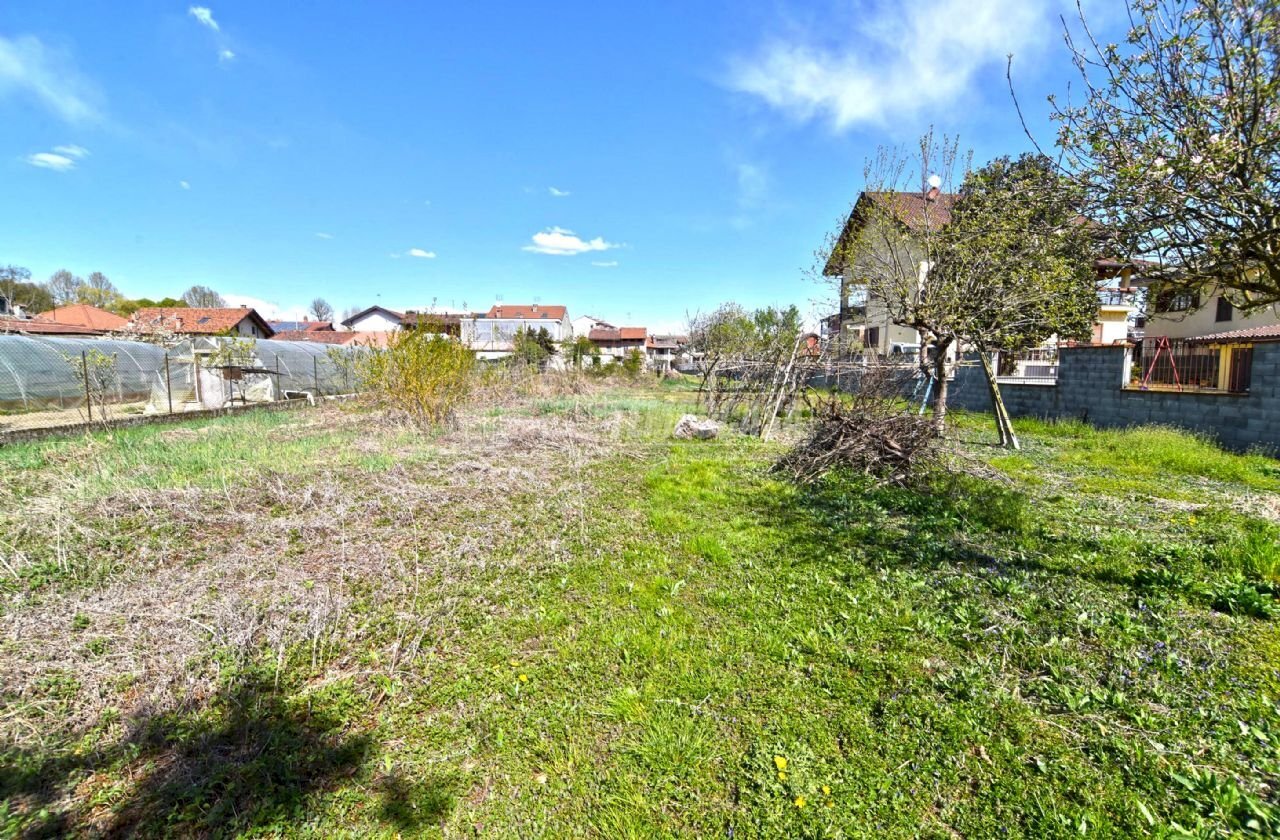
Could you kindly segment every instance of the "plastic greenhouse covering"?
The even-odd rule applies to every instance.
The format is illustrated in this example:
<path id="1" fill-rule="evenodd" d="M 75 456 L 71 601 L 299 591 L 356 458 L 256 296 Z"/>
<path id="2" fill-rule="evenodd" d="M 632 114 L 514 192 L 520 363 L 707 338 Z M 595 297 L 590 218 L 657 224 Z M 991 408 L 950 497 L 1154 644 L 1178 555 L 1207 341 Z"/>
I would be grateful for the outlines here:
<path id="1" fill-rule="evenodd" d="M 163 347 L 134 341 L 87 338 L 34 337 L 22 335 L 0 335 L 0 411 L 8 413 L 80 407 L 85 404 L 86 394 L 84 365 L 104 356 L 114 358 L 113 372 L 106 380 L 102 389 L 102 398 L 110 402 L 124 403 L 146 401 L 162 379 L 166 352 Z"/>
<path id="2" fill-rule="evenodd" d="M 354 387 L 348 361 L 368 350 L 306 342 L 212 338 L 196 338 L 183 341 L 169 349 L 150 343 L 117 339 L 46 337 L 0 334 L 0 414 L 80 408 L 86 404 L 86 373 L 93 384 L 95 403 L 147 403 L 148 412 L 182 411 L 195 408 L 215 408 L 235 402 L 268 401 L 290 397 L 350 393 Z"/>

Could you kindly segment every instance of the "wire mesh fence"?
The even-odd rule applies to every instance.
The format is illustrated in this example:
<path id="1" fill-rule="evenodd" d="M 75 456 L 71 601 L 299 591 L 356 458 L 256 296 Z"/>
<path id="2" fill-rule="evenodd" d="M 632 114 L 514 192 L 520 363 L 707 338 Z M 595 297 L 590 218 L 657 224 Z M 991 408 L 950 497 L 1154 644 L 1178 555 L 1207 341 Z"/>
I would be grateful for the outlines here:
<path id="1" fill-rule="evenodd" d="M 0 334 L 0 436 L 17 431 L 108 422 L 133 417 L 180 414 L 195 411 L 300 399 L 310 400 L 357 391 L 355 360 L 368 349 L 304 342 L 204 337 L 183 340 L 170 347 L 139 341 L 104 338 L 44 337 Z"/>

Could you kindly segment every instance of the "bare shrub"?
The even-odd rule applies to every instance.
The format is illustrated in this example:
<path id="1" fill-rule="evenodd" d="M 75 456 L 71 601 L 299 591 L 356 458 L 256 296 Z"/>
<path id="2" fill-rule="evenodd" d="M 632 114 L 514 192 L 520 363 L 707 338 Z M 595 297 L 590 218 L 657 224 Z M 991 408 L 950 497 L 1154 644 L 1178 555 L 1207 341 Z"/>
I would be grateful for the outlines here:
<path id="1" fill-rule="evenodd" d="M 857 377 L 850 392 L 805 397 L 815 418 L 810 435 L 776 463 L 774 469 L 802 482 L 813 482 L 835 469 L 845 469 L 864 474 L 884 483 L 907 484 L 936 466 L 939 438 L 935 423 L 913 411 L 903 397 L 909 376 L 915 372 L 896 365 L 866 365 Z"/>
<path id="2" fill-rule="evenodd" d="M 474 357 L 470 350 L 453 338 L 421 330 L 404 330 L 391 333 L 385 348 L 371 351 L 358 357 L 355 364 L 357 377 L 368 398 L 381 406 L 403 413 L 417 426 L 426 427 L 452 423 L 460 407 L 470 395 L 474 384 Z"/>

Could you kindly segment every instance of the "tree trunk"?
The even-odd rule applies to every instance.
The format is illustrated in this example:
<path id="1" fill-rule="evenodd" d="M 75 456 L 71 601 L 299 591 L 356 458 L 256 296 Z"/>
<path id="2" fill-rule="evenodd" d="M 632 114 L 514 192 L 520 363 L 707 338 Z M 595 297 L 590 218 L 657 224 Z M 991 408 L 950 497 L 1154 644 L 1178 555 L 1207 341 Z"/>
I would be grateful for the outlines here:
<path id="1" fill-rule="evenodd" d="M 933 361 L 934 389 L 934 421 L 936 432 L 940 436 L 944 433 L 948 398 L 947 357 L 947 352 L 952 342 L 951 338 L 937 340 L 935 344 L 935 357 Z"/>
<path id="2" fill-rule="evenodd" d="M 1013 429 L 1011 420 L 1001 394 L 997 378 L 997 372 L 991 361 L 991 355 L 983 349 L 979 353 L 992 402 L 992 406 L 1001 447 L 1020 450 L 1020 443 Z"/>

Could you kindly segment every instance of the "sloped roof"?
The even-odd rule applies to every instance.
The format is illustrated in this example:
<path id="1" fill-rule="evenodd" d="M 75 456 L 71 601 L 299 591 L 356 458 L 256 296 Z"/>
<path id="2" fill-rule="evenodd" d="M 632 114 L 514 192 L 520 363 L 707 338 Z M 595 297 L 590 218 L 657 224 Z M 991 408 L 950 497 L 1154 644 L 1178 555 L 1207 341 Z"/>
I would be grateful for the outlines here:
<path id="1" fill-rule="evenodd" d="M 82 326 L 104 331 L 122 329 L 128 320 L 116 314 L 87 304 L 71 304 L 59 307 L 37 315 L 39 319 L 65 325 Z"/>
<path id="2" fill-rule="evenodd" d="M 104 334 L 104 330 L 84 326 L 65 324 L 38 319 L 29 319 L 0 317 L 0 332 L 19 332 L 31 334 L 81 336 L 95 336 Z"/>
<path id="3" fill-rule="evenodd" d="M 277 332 L 296 331 L 333 331 L 333 325 L 331 321 L 318 321 L 305 320 L 301 321 L 273 321 L 269 322 L 270 327 Z"/>
<path id="4" fill-rule="evenodd" d="M 381 306 L 375 305 L 362 310 L 341 322 L 344 326 L 351 327 L 357 320 L 375 312 L 381 312 L 392 317 L 395 321 L 402 321 L 404 317 L 404 313 L 398 312 Z"/>
<path id="5" fill-rule="evenodd" d="M 952 209 L 958 199 L 958 193 L 938 193 L 934 195 L 916 192 L 864 191 L 859 196 L 824 267 L 824 276 L 837 276 L 842 272 L 844 257 L 873 210 L 884 213 L 895 219 L 913 233 L 944 226 L 950 222 Z"/>
<path id="6" fill-rule="evenodd" d="M 349 343 L 362 333 L 348 331 L 344 332 L 329 330 L 285 330 L 276 333 L 271 337 L 275 340 L 292 341 L 300 341 L 336 345 L 343 345 Z"/>
<path id="7" fill-rule="evenodd" d="M 216 335 L 231 331 L 247 318 L 253 319 L 265 335 L 272 336 L 274 332 L 268 323 L 252 308 L 156 308 L 140 308 L 129 321 L 128 328 L 141 332 L 156 331 L 167 331 L 181 334 Z"/>
<path id="8" fill-rule="evenodd" d="M 1199 343 L 1225 343 L 1239 341 L 1247 342 L 1272 341 L 1280 341 L 1280 324 L 1273 324 L 1227 331 L 1193 338 L 1187 340 Z"/>
<path id="9" fill-rule="evenodd" d="M 500 319 L 513 319 L 532 320 L 537 319 L 560 320 L 567 314 L 567 307 L 560 305 L 543 306 L 539 304 L 525 305 L 496 304 L 482 317 Z"/>

